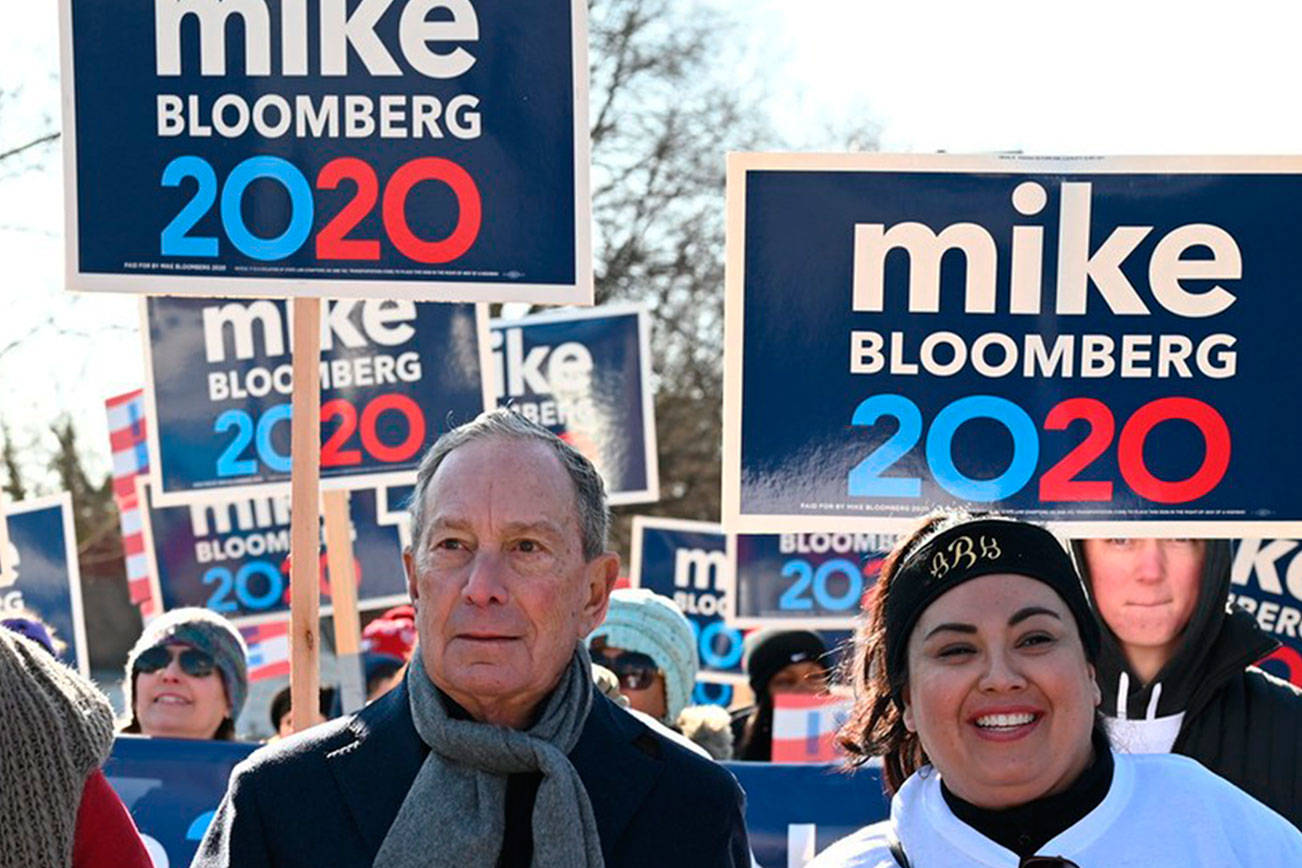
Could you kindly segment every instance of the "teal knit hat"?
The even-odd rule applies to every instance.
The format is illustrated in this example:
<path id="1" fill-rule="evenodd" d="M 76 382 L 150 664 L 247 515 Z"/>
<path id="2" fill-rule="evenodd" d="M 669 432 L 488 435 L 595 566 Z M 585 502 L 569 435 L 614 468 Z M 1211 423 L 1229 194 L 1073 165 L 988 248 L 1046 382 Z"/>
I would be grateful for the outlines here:
<path id="1" fill-rule="evenodd" d="M 667 713 L 667 720 L 672 723 L 684 707 L 689 705 L 699 665 L 695 634 L 689 621 L 673 601 L 668 598 L 639 587 L 613 590 L 605 621 L 588 636 L 588 643 L 599 637 L 604 637 L 607 645 L 645 654 L 654 661 L 665 677 Z"/>
<path id="2" fill-rule="evenodd" d="M 171 644 L 186 645 L 207 653 L 212 656 L 222 677 L 231 706 L 231 720 L 238 718 L 246 700 L 248 687 L 246 643 L 236 628 L 224 617 L 208 609 L 197 607 L 184 607 L 168 611 L 149 622 L 129 653 L 126 664 L 126 678 L 123 685 L 126 714 L 130 722 L 136 723 L 133 694 L 137 659 L 141 653 L 156 646 Z"/>

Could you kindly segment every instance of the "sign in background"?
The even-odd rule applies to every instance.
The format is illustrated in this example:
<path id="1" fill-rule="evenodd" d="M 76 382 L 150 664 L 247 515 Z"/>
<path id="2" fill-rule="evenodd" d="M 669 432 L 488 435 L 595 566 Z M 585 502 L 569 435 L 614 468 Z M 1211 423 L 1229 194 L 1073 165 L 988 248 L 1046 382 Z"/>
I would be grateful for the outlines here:
<path id="1" fill-rule="evenodd" d="M 645 588 L 674 600 L 690 621 L 698 641 L 698 653 L 701 666 L 697 681 L 744 683 L 745 673 L 741 666 L 743 651 L 743 632 L 724 623 L 725 597 L 730 587 L 726 537 L 719 525 L 704 522 L 634 516 L 631 543 L 630 586 Z"/>
<path id="2" fill-rule="evenodd" d="M 1302 504 L 1293 481 L 1302 476 L 1302 452 L 1281 447 L 1277 432 L 1294 426 L 1293 396 L 1302 386 L 1292 331 L 1302 309 L 1297 263 L 1282 220 L 1302 193 L 1302 161 L 1291 158 L 1040 159 L 1015 157 L 750 155 L 730 157 L 724 451 L 724 522 L 730 531 L 900 530 L 934 505 L 966 505 L 1059 524 L 1069 535 L 1302 536 Z"/>
<path id="3" fill-rule="evenodd" d="M 556 0 L 506 6 L 474 0 L 349 9 L 348 4 L 165 3 L 124 6 L 111 0 L 62 0 L 61 13 L 68 283 L 71 289 L 206 295 L 295 295 L 591 303 L 585 2 Z M 438 6 L 439 20 L 425 19 Z"/>
<path id="4" fill-rule="evenodd" d="M 226 502 L 210 501 L 178 507 L 160 507 L 152 502 L 152 492 L 145 480 L 138 481 L 140 503 L 148 505 L 148 521 L 145 527 L 146 550 L 165 610 L 191 605 L 210 608 L 241 624 L 277 620 L 289 611 L 290 504 L 288 496 L 257 497 Z M 398 528 L 379 524 L 375 490 L 358 490 L 348 493 L 359 610 L 381 608 L 408 601 Z M 324 615 L 331 613 L 329 583 L 326 579 L 327 554 L 322 545 L 320 581 Z"/>
<path id="5" fill-rule="evenodd" d="M 1260 627 L 1282 642 L 1282 646 L 1258 665 L 1275 675 L 1302 687 L 1302 550 L 1297 539 L 1264 539 L 1247 538 L 1235 541 L 1235 552 L 1232 569 L 1231 602 L 1253 613 Z"/>
<path id="6" fill-rule="evenodd" d="M 649 316 L 644 306 L 610 305 L 596 309 L 545 313 L 514 320 L 494 320 L 491 324 L 497 406 L 508 406 L 556 433 L 593 461 L 606 484 L 609 503 L 616 505 L 659 500 L 658 466 L 651 377 Z"/>
<path id="7" fill-rule="evenodd" d="M 118 736 L 105 769 L 106 776 L 131 813 L 158 868 L 178 868 L 189 865 L 225 791 L 229 776 L 235 765 L 258 746 L 249 744 Z M 820 851 L 864 825 L 886 818 L 889 806 L 880 789 L 880 766 L 874 763 L 853 775 L 840 774 L 834 766 L 823 764 L 722 763 L 735 775 L 748 796 L 746 818 L 752 851 L 763 868 L 782 868 L 803 865 Z"/>
<path id="8" fill-rule="evenodd" d="M 86 637 L 80 576 L 70 494 L 63 493 L 15 503 L 7 503 L 5 507 L 11 549 L 2 560 L 5 565 L 15 565 L 16 573 L 8 586 L 0 585 L 0 618 L 26 610 L 38 616 L 52 628 L 56 638 L 67 644 L 62 659 L 86 677 L 90 676 L 89 652 Z"/>
<path id="9" fill-rule="evenodd" d="M 150 451 L 155 503 L 175 506 L 207 497 L 217 499 L 285 493 L 289 490 L 292 373 L 289 304 L 282 301 L 222 301 L 211 299 L 153 298 L 142 301 L 142 334 L 145 338 Z M 322 303 L 321 481 L 324 487 L 360 488 L 411 480 L 424 451 L 446 430 L 473 418 L 491 404 L 486 312 L 481 306 L 343 299 Z"/>
<path id="10" fill-rule="evenodd" d="M 741 534 L 729 536 L 729 560 L 732 566 L 733 591 L 725 598 L 730 607 L 725 616 L 729 624 L 745 628 L 771 626 L 801 627 L 814 629 L 853 628 L 867 594 L 873 589 L 883 561 L 895 543 L 895 536 L 883 533 L 821 533 L 762 535 Z"/>

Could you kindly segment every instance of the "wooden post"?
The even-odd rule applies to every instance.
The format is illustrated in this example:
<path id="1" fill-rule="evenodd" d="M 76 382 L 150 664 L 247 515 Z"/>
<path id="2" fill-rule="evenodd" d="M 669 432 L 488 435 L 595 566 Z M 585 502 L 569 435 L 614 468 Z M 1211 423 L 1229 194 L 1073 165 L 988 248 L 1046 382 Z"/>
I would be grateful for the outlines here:
<path id="1" fill-rule="evenodd" d="M 291 723 L 295 733 L 313 725 L 319 705 L 319 575 L 320 553 L 319 496 L 320 457 L 320 300 L 316 298 L 294 298 L 293 303 L 293 351 L 291 519 L 291 599 L 290 625 L 291 669 Z"/>
<path id="2" fill-rule="evenodd" d="M 325 522 L 325 535 L 335 640 L 335 650 L 340 680 L 341 706 L 344 713 L 349 714 L 365 705 L 365 688 L 360 650 L 360 624 L 357 605 L 356 577 L 348 492 L 337 490 L 322 491 Z"/>

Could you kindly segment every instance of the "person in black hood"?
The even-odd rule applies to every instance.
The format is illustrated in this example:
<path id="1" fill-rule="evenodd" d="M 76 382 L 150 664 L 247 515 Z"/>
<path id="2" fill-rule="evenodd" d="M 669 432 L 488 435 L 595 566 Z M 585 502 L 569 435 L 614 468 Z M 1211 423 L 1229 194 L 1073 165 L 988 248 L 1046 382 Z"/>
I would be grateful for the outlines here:
<path id="1" fill-rule="evenodd" d="M 1127 753 L 1179 753 L 1193 758 L 1302 827 L 1302 691 L 1252 666 L 1281 644 L 1258 626 L 1251 613 L 1229 606 L 1231 552 L 1227 540 L 1157 539 L 1091 539 L 1072 543 L 1103 632 L 1097 675 L 1103 697 L 1101 708 L 1114 747 Z"/>
<path id="2" fill-rule="evenodd" d="M 735 758 L 747 761 L 770 762 L 772 754 L 772 728 L 776 693 L 820 693 L 826 689 L 829 670 L 826 645 L 821 637 L 814 631 L 767 628 L 753 632 L 746 637 L 744 645 L 744 664 L 756 703 L 733 713 L 732 725 L 735 745 Z"/>

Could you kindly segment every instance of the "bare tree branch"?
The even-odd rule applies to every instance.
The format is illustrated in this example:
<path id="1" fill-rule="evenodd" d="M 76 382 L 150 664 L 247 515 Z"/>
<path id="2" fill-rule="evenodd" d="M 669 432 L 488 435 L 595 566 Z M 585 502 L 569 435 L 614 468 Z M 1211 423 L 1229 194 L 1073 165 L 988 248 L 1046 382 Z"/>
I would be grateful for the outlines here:
<path id="1" fill-rule="evenodd" d="M 0 153 L 0 162 L 19 155 L 27 151 L 57 140 L 61 135 L 61 131 L 56 130 Z"/>

